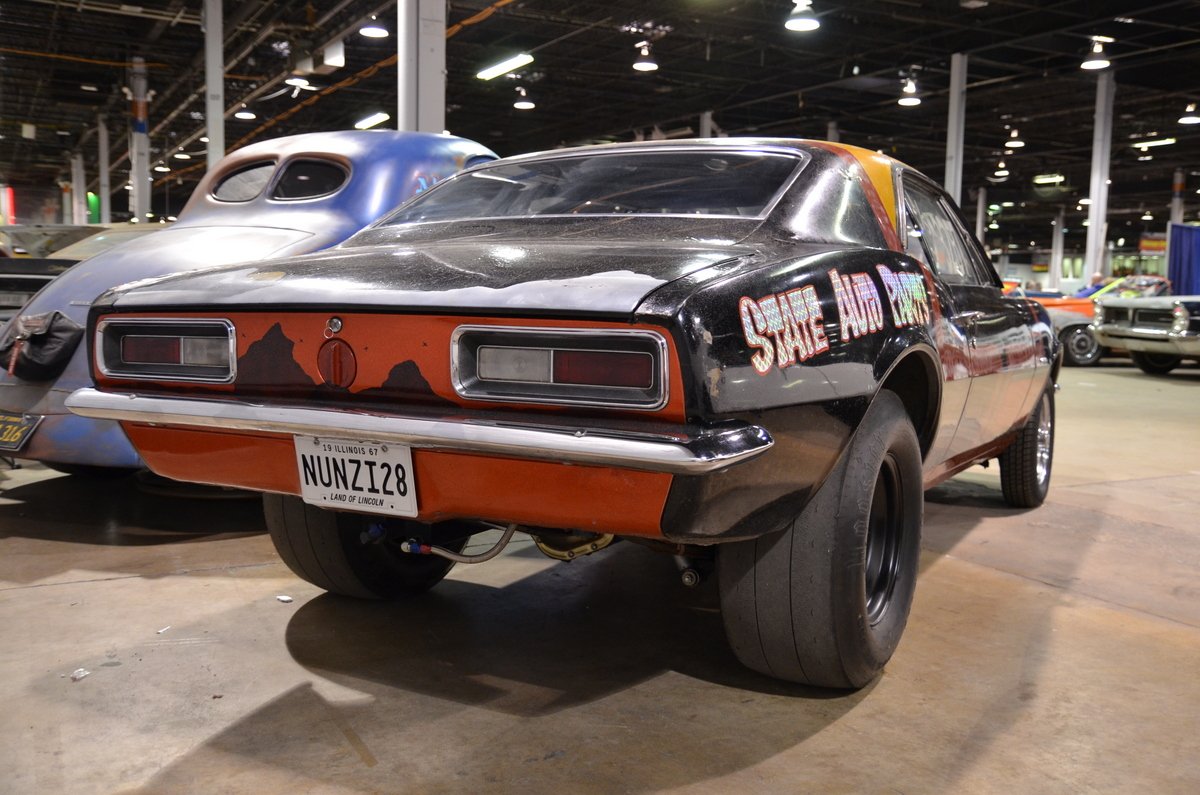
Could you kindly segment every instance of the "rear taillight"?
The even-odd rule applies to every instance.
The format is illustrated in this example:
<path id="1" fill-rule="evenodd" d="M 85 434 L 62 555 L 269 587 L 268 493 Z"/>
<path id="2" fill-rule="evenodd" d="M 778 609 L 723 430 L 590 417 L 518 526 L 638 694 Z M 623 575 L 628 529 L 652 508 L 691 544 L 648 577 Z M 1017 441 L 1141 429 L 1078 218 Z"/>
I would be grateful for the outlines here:
<path id="1" fill-rule="evenodd" d="M 464 326 L 456 330 L 453 340 L 453 368 L 456 390 L 465 397 L 488 400 L 581 405 L 617 408 L 658 409 L 666 403 L 666 344 L 658 333 L 646 331 L 553 329 Z"/>
<path id="2" fill-rule="evenodd" d="M 95 354 L 99 368 L 106 377 L 199 381 L 222 383 L 233 380 L 235 369 L 234 337 L 232 324 L 225 320 L 197 320 L 140 319 L 104 319 L 97 325 Z"/>

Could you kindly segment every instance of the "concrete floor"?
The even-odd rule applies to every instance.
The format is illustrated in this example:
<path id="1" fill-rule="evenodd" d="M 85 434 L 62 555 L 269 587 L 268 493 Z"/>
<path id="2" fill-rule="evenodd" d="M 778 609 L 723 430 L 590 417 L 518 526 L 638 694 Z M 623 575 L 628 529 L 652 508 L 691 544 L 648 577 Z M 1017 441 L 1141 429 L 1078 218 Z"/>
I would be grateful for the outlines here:
<path id="1" fill-rule="evenodd" d="M 570 564 L 553 563 L 524 541 L 487 566 L 458 567 L 436 592 L 404 605 L 360 603 L 329 596 L 293 577 L 274 555 L 255 500 L 201 501 L 143 494 L 131 481 L 99 483 L 30 466 L 0 476 L 0 791 L 16 793 L 598 792 L 1200 793 L 1200 368 L 1151 379 L 1118 359 L 1094 370 L 1064 370 L 1058 408 L 1058 446 L 1051 499 L 1038 511 L 1013 511 L 1001 503 L 995 469 L 976 469 L 928 494 L 922 576 L 907 634 L 883 678 L 859 694 L 841 695 L 784 685 L 741 670 L 724 644 L 713 582 L 691 591 L 679 586 L 671 560 L 627 544 Z"/>

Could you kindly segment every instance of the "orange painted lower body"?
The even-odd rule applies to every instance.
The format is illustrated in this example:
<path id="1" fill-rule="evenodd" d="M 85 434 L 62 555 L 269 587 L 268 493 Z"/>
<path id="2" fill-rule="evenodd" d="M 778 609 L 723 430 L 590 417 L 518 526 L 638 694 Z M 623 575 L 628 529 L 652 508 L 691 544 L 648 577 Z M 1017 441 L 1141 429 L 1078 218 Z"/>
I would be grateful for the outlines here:
<path id="1" fill-rule="evenodd" d="M 496 457 L 415 448 L 412 452 L 420 520 L 430 522 L 453 518 L 481 519 L 535 526 L 661 538 L 661 518 L 672 481 L 671 474 Z M 178 480 L 298 495 L 301 487 L 292 436 L 288 435 L 196 430 L 123 423 L 123 428 L 147 465 L 159 475 Z"/>

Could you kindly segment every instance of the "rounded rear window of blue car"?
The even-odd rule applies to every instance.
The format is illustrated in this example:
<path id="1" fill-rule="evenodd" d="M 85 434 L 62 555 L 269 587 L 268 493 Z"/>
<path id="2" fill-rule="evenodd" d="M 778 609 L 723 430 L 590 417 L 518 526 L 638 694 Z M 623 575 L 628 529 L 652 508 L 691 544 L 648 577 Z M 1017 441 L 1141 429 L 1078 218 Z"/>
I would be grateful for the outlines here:
<path id="1" fill-rule="evenodd" d="M 275 162 L 265 162 L 251 165 L 234 172 L 223 178 L 212 191 L 213 198 L 221 201 L 234 202 L 248 201 L 259 195 L 268 183 L 275 167 Z"/>
<path id="2" fill-rule="evenodd" d="M 300 160 L 289 163 L 275 185 L 271 197 L 278 200 L 298 200 L 326 196 L 335 192 L 347 181 L 348 174 L 345 168 L 332 162 L 317 160 Z"/>

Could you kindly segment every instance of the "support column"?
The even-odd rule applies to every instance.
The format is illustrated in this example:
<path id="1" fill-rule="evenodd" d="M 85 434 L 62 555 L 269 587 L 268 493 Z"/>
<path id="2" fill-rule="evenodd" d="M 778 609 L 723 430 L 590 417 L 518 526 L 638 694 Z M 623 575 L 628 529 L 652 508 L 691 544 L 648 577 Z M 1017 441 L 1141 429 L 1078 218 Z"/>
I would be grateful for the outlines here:
<path id="1" fill-rule="evenodd" d="M 0 183 L 0 225 L 13 224 L 16 222 L 14 216 L 14 209 L 12 205 L 13 190 L 6 184 Z"/>
<path id="2" fill-rule="evenodd" d="M 701 113 L 699 121 L 699 132 L 698 137 L 704 139 L 713 138 L 713 112 L 709 110 Z"/>
<path id="3" fill-rule="evenodd" d="M 835 119 L 827 123 L 826 141 L 836 143 L 840 141 L 840 135 L 839 124 Z"/>
<path id="4" fill-rule="evenodd" d="M 1060 206 L 1053 223 L 1051 253 L 1046 288 L 1050 290 L 1057 290 L 1061 283 L 1064 249 L 1065 208 Z"/>
<path id="5" fill-rule="evenodd" d="M 445 54 L 446 3 L 442 0 L 400 0 L 397 4 L 397 77 L 398 85 L 397 130 L 441 133 L 445 128 L 445 105 L 446 77 Z"/>
<path id="6" fill-rule="evenodd" d="M 97 131 L 98 147 L 98 171 L 99 183 L 98 187 L 100 212 L 100 223 L 107 224 L 112 223 L 111 206 L 111 190 L 109 144 L 109 135 L 106 121 L 102 116 L 98 121 Z"/>
<path id="7" fill-rule="evenodd" d="M 88 221 L 86 181 L 82 154 L 77 153 L 71 156 L 71 190 L 72 198 L 71 205 L 72 211 L 71 215 L 72 219 L 71 223 L 79 225 L 86 225 Z"/>
<path id="8" fill-rule="evenodd" d="M 70 183 L 66 182 L 60 183 L 61 197 L 61 223 L 66 224 L 72 223 L 73 212 L 72 193 Z"/>
<path id="9" fill-rule="evenodd" d="M 1177 224 L 1183 223 L 1184 215 L 1184 194 L 1186 182 L 1183 168 L 1177 168 L 1174 173 L 1173 182 L 1173 196 L 1170 211 L 1170 222 Z"/>
<path id="10" fill-rule="evenodd" d="M 987 204 L 987 191 L 986 187 L 979 187 L 978 190 L 976 214 L 976 225 L 975 234 L 978 240 L 986 246 Z"/>
<path id="11" fill-rule="evenodd" d="M 147 75 L 144 58 L 136 56 L 132 58 L 131 79 L 131 127 L 130 156 L 130 181 L 132 188 L 130 195 L 130 210 L 134 219 L 144 222 L 150 210 L 150 151 L 148 129 Z"/>
<path id="12" fill-rule="evenodd" d="M 956 204 L 960 202 L 962 183 L 965 119 L 967 55 L 963 53 L 954 53 L 951 58 L 951 70 L 947 127 L 945 173 L 944 188 Z"/>
<path id="13" fill-rule="evenodd" d="M 207 169 L 211 171 L 224 155 L 225 151 L 223 28 L 222 0 L 204 0 L 203 13 L 205 40 L 205 110 L 207 143 Z"/>
<path id="14" fill-rule="evenodd" d="M 1088 275 L 1096 273 L 1106 275 L 1110 273 L 1105 243 L 1107 226 L 1108 183 L 1111 155 L 1113 108 L 1115 83 L 1113 71 L 1109 68 L 1098 75 L 1094 122 L 1089 214 L 1084 266 Z"/>

